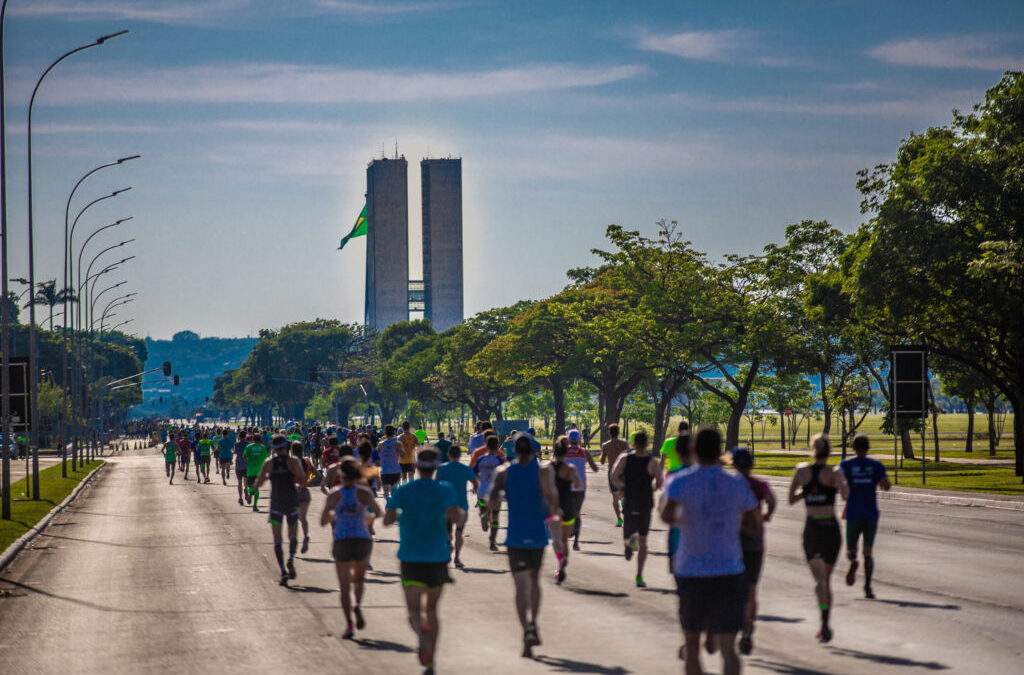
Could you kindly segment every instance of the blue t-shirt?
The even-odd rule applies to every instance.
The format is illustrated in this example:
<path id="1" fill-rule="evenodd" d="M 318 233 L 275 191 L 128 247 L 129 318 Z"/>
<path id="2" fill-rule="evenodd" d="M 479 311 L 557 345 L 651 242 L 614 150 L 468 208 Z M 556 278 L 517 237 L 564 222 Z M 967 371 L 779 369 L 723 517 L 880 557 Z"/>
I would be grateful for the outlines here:
<path id="1" fill-rule="evenodd" d="M 420 478 L 402 485 L 394 490 L 387 502 L 387 508 L 399 512 L 399 528 L 400 540 L 397 559 L 404 562 L 447 562 L 449 558 L 446 515 L 448 508 L 459 504 L 455 490 L 450 483 Z"/>
<path id="2" fill-rule="evenodd" d="M 219 459 L 231 459 L 234 443 L 230 437 L 221 437 L 221 438 L 218 444 L 219 452 Z"/>
<path id="3" fill-rule="evenodd" d="M 514 462 L 506 469 L 505 484 L 505 497 L 508 504 L 508 521 L 506 546 L 511 548 L 542 549 L 548 544 L 548 529 L 545 521 L 548 513 L 539 482 L 539 464 L 535 459 L 524 466 L 518 462 Z"/>
<path id="4" fill-rule="evenodd" d="M 449 462 L 439 467 L 436 472 L 436 476 L 437 480 L 448 482 L 453 486 L 460 507 L 468 511 L 467 484 L 476 478 L 476 473 L 468 466 L 459 462 Z"/>
<path id="5" fill-rule="evenodd" d="M 841 462 L 840 466 L 849 487 L 849 493 L 847 501 L 845 517 L 849 519 L 879 519 L 879 512 L 877 506 L 877 484 L 886 477 L 886 469 L 882 463 L 868 458 L 855 457 Z"/>
<path id="6" fill-rule="evenodd" d="M 740 574 L 745 571 L 739 531 L 743 512 L 757 507 L 757 500 L 743 476 L 725 472 L 721 466 L 695 466 L 673 475 L 665 489 L 666 498 L 677 503 L 680 510 L 680 542 L 673 558 L 673 573 L 680 577 L 710 577 Z"/>
<path id="7" fill-rule="evenodd" d="M 514 461 L 516 456 L 515 449 L 515 445 L 516 439 L 510 437 L 510 438 L 503 442 L 500 447 L 506 458 L 509 462 Z"/>

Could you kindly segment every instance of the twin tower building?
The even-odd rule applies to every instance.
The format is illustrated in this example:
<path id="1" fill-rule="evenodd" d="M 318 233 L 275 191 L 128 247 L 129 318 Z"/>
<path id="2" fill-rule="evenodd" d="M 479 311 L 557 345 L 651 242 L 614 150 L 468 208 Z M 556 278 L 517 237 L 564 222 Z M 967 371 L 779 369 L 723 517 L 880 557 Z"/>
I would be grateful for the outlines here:
<path id="1" fill-rule="evenodd" d="M 421 163 L 423 280 L 410 280 L 408 233 L 408 165 L 404 157 L 374 159 L 367 167 L 366 219 L 367 224 L 365 322 L 379 331 L 394 323 L 410 319 L 419 314 L 430 320 L 438 333 L 463 321 L 463 263 L 461 159 L 424 159 Z"/>

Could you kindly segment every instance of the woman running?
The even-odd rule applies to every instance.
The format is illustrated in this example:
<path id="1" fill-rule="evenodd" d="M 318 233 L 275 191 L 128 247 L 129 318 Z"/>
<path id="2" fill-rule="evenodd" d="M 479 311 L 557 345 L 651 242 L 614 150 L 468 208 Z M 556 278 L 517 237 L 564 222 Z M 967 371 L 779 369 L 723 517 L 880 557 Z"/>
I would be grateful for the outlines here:
<path id="1" fill-rule="evenodd" d="M 569 448 L 569 442 L 566 436 L 562 436 L 555 440 L 553 447 L 551 465 L 555 467 L 555 482 L 561 515 L 560 537 L 552 542 L 558 565 L 556 583 L 561 584 L 566 578 L 565 569 L 568 563 L 568 542 L 577 518 L 577 502 L 573 491 L 582 484 L 577 471 L 573 465 L 565 461 Z"/>
<path id="2" fill-rule="evenodd" d="M 355 617 L 355 628 L 362 630 L 366 625 L 361 609 L 365 575 L 372 549 L 372 542 L 367 527 L 366 517 L 367 509 L 371 510 L 375 518 L 382 517 L 382 511 L 367 486 L 358 483 L 363 479 L 362 467 L 353 459 L 347 459 L 340 464 L 342 482 L 340 486 L 332 488 L 327 498 L 321 518 L 321 525 L 333 524 L 333 555 L 340 587 L 341 601 L 347 626 L 342 638 L 350 639 L 354 636 L 353 613 Z"/>
<path id="3" fill-rule="evenodd" d="M 308 551 L 309 541 L 309 526 L 307 516 L 308 511 L 311 501 L 311 494 L 308 487 L 304 486 L 299 491 L 300 520 L 303 536 L 300 552 L 304 554 Z M 306 478 L 306 486 L 315 477 L 315 470 L 311 461 L 305 454 L 305 448 L 302 441 L 293 441 L 291 444 L 291 454 L 302 463 L 303 468 Z"/>
<path id="4" fill-rule="evenodd" d="M 842 543 L 841 531 L 835 515 L 835 498 L 838 491 L 845 499 L 847 495 L 847 486 L 842 473 L 827 464 L 831 450 L 828 435 L 818 434 L 812 440 L 810 450 L 813 462 L 799 464 L 794 472 L 789 492 L 789 501 L 791 505 L 801 500 L 805 501 L 807 516 L 803 536 L 803 545 L 806 558 L 815 581 L 815 588 L 822 622 L 816 637 L 822 642 L 831 641 L 832 633 L 829 622 L 832 599 L 830 580 Z"/>

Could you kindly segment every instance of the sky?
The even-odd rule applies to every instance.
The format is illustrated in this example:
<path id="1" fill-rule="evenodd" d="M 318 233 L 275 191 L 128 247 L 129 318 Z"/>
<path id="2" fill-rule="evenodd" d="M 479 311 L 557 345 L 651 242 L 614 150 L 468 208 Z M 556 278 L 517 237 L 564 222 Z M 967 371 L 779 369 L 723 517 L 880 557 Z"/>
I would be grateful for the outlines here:
<path id="1" fill-rule="evenodd" d="M 123 330 L 160 339 L 187 328 L 205 336 L 243 336 L 318 316 L 360 324 L 363 318 L 365 237 L 336 250 L 363 207 L 368 161 L 397 151 L 410 160 L 410 274 L 421 276 L 419 161 L 425 156 L 463 158 L 466 314 L 556 293 L 566 285 L 566 269 L 594 264 L 609 223 L 655 235 L 658 219 L 677 220 L 687 240 L 713 256 L 754 253 L 783 238 L 786 225 L 806 219 L 824 220 L 849 233 L 863 222 L 855 172 L 891 160 L 902 138 L 950 121 L 952 109 L 969 110 L 1006 71 L 1024 68 L 1024 2 L 883 1 L 697 2 L 357 0 L 9 0 L 5 28 L 8 215 L 12 277 L 27 274 L 26 107 L 36 79 L 61 53 L 126 28 L 131 33 L 69 57 L 49 74 L 37 93 L 33 116 L 33 186 L 37 281 L 62 276 L 64 216 L 69 193 L 81 175 L 101 164 L 138 153 L 142 158 L 97 172 L 80 186 L 71 205 L 71 219 L 92 200 L 130 185 L 131 190 L 92 205 L 79 217 L 74 253 L 95 229 L 129 216 L 133 219 L 98 234 L 85 248 L 82 267 L 108 246 L 135 239 L 98 257 L 94 271 L 132 254 L 136 257 L 98 279 L 96 291 L 123 280 L 127 283 L 99 298 L 97 310 L 123 292 L 137 292 L 136 301 L 111 310 L 108 326 L 129 319 Z"/>

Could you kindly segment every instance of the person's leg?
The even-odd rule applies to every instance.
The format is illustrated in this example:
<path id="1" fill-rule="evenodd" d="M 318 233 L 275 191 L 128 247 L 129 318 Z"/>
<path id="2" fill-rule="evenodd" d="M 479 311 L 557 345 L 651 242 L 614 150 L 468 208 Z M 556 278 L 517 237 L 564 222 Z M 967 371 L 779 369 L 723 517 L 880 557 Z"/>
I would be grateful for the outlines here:
<path id="1" fill-rule="evenodd" d="M 353 627 L 352 610 L 352 601 L 350 583 L 350 563 L 346 561 L 335 563 L 337 575 L 340 587 L 340 599 L 346 623 L 346 636 L 351 637 L 351 631 Z"/>
<path id="2" fill-rule="evenodd" d="M 848 586 L 854 585 L 859 564 L 858 559 L 858 543 L 861 533 L 860 521 L 857 519 L 849 519 L 846 524 L 846 536 L 847 556 L 850 564 L 845 581 Z M 867 545 L 865 542 L 865 555 L 867 555 Z"/>
<path id="3" fill-rule="evenodd" d="M 285 567 L 282 546 L 282 523 L 276 520 L 271 522 L 272 531 L 274 543 L 274 549 L 275 557 L 279 565 L 280 571 L 283 577 L 287 574 Z"/>
<path id="4" fill-rule="evenodd" d="M 301 527 L 304 541 L 303 548 L 303 553 L 306 550 L 309 537 L 308 535 L 309 527 L 307 515 L 311 500 L 308 500 L 300 502 L 299 520 Z"/>
<path id="5" fill-rule="evenodd" d="M 863 553 L 864 557 L 865 579 L 864 588 L 865 596 L 870 599 L 875 597 L 872 588 L 872 578 L 874 569 L 873 552 L 873 545 L 877 530 L 877 520 L 871 520 L 866 523 L 864 534 L 864 542 Z"/>
<path id="6" fill-rule="evenodd" d="M 461 553 L 464 542 L 464 526 L 455 526 L 455 561 L 457 565 L 461 564 Z"/>
<path id="7" fill-rule="evenodd" d="M 644 567 L 648 553 L 647 546 L 647 535 L 639 535 L 638 538 L 637 565 L 637 582 L 642 584 Z"/>
<path id="8" fill-rule="evenodd" d="M 294 564 L 294 560 L 298 547 L 298 533 L 299 523 L 298 525 L 299 515 L 297 510 L 287 517 L 289 540 L 289 556 L 287 566 L 289 576 L 294 579 L 296 576 L 296 572 Z"/>
<path id="9" fill-rule="evenodd" d="M 717 633 L 714 637 L 723 659 L 723 675 L 739 675 L 740 671 L 740 660 L 735 649 L 735 645 L 736 633 Z"/>
<path id="10" fill-rule="evenodd" d="M 540 570 L 529 570 L 530 602 L 530 623 L 535 625 L 538 618 L 541 599 L 541 588 L 539 578 Z"/>
<path id="11" fill-rule="evenodd" d="M 700 661 L 700 639 L 701 635 L 699 631 L 692 631 L 686 630 L 684 634 L 685 671 L 686 675 L 703 675 L 703 672 Z"/>
<path id="12" fill-rule="evenodd" d="M 421 637 L 421 630 L 424 623 L 422 613 L 422 602 L 426 590 L 424 586 L 420 584 L 403 585 L 403 590 L 407 608 L 408 621 L 410 626 L 416 635 L 419 641 Z"/>
<path id="13" fill-rule="evenodd" d="M 574 540 L 573 547 L 574 550 L 579 550 L 579 540 L 582 524 L 582 507 L 585 496 L 585 492 L 574 493 L 574 497 L 576 500 L 576 520 L 573 535 Z"/>
<path id="14" fill-rule="evenodd" d="M 363 623 L 362 618 L 358 611 L 360 607 L 364 592 L 366 571 L 370 560 L 368 559 L 353 561 L 351 564 L 351 581 L 357 612 L 357 618 L 360 624 Z M 362 629 L 362 625 L 357 626 Z"/>
<path id="15" fill-rule="evenodd" d="M 820 615 L 821 628 L 819 634 L 822 639 L 829 637 L 828 626 L 831 608 L 829 582 L 830 567 L 820 558 L 814 558 L 808 562 L 815 584 L 815 594 L 818 604 Z"/>
<path id="16" fill-rule="evenodd" d="M 500 509 L 489 509 L 489 523 L 490 529 L 489 538 L 490 550 L 497 550 L 496 539 L 499 529 L 499 519 Z"/>
<path id="17" fill-rule="evenodd" d="M 622 525 L 623 521 L 621 510 L 620 499 L 620 495 L 618 492 L 612 491 L 611 496 L 613 507 L 617 523 L 616 522 L 617 527 Z"/>
<path id="18" fill-rule="evenodd" d="M 528 611 L 530 604 L 530 570 L 521 570 L 513 573 L 513 577 L 515 589 L 515 603 L 517 615 L 524 631 L 528 628 L 529 624 L 528 615 Z"/>
<path id="19" fill-rule="evenodd" d="M 426 594 L 425 613 L 425 623 L 429 630 L 429 638 L 430 658 L 429 662 L 423 665 L 432 665 L 433 660 L 436 656 L 437 645 L 439 636 L 440 627 L 438 609 L 439 602 L 443 588 L 442 586 L 437 588 L 428 590 Z"/>

